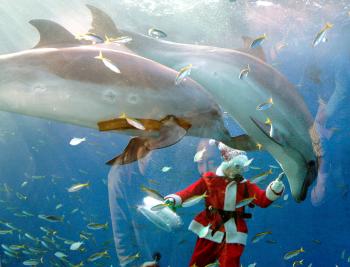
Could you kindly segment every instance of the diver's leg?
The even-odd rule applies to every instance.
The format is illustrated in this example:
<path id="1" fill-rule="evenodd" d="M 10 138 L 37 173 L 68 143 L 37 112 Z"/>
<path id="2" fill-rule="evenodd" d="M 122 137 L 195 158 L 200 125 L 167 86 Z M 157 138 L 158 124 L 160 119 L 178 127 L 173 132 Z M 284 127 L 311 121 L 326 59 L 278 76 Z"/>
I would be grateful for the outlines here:
<path id="1" fill-rule="evenodd" d="M 243 252 L 244 248 L 244 246 L 240 244 L 233 244 L 225 243 L 219 257 L 219 266 L 222 267 L 240 267 L 240 258 Z"/>
<path id="2" fill-rule="evenodd" d="M 202 238 L 198 238 L 191 258 L 189 266 L 192 267 L 204 267 L 209 264 L 215 262 L 217 259 L 221 249 L 222 249 L 222 244 L 213 242 L 209 240 Z"/>

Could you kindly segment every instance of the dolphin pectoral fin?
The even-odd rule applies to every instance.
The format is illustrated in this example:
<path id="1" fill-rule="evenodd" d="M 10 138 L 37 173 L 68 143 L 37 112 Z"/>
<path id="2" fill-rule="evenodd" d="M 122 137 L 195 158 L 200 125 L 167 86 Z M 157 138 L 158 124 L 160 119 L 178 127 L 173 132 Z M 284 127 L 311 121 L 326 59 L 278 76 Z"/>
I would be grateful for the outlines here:
<path id="1" fill-rule="evenodd" d="M 147 139 L 149 138 L 135 137 L 130 140 L 127 146 L 124 150 L 123 153 L 106 162 L 107 165 L 119 164 L 120 165 L 127 164 L 138 160 L 146 156 L 150 151 L 150 150 L 147 145 Z"/>
<path id="2" fill-rule="evenodd" d="M 76 45 L 82 45 L 79 41 L 75 39 L 74 35 L 66 29 L 60 25 L 52 21 L 43 19 L 33 19 L 28 22 L 35 27 L 38 31 L 40 35 L 40 39 L 38 43 L 34 48 L 55 47 L 68 47 Z"/>
<path id="3" fill-rule="evenodd" d="M 146 156 L 150 151 L 170 146 L 178 142 L 186 135 L 187 131 L 190 127 L 190 124 L 186 120 L 177 118 L 173 116 L 168 116 L 157 123 L 161 124 L 159 131 L 159 137 L 138 137 L 132 138 L 127 146 L 122 153 L 106 163 L 106 164 L 110 165 L 117 164 L 127 164 L 138 160 Z M 126 127 L 121 121 L 123 119 L 115 119 L 117 120 L 112 120 L 111 124 L 102 121 L 101 128 L 106 129 L 110 128 L 114 131 L 115 124 L 114 123 L 118 122 L 121 126 Z"/>
<path id="4" fill-rule="evenodd" d="M 114 22 L 110 16 L 103 11 L 96 7 L 91 5 L 87 4 L 87 8 L 90 10 L 92 17 L 91 29 L 89 31 L 103 38 L 106 34 L 108 37 L 115 37 L 123 35 L 117 28 Z"/>
<path id="5" fill-rule="evenodd" d="M 177 118 L 173 116 L 168 116 L 162 120 L 162 126 L 159 132 L 159 137 L 157 138 L 153 138 L 149 143 L 149 148 L 152 150 L 167 147 L 172 145 L 178 142 L 186 135 L 187 131 L 190 127 L 190 124 L 184 120 Z"/>
<path id="6" fill-rule="evenodd" d="M 246 53 L 258 58 L 263 61 L 266 62 L 266 56 L 264 51 L 262 47 L 260 46 L 257 47 L 252 49 L 250 46 L 254 40 L 253 38 L 246 36 L 242 36 L 242 39 L 244 43 L 244 48 L 242 49 L 236 49 L 242 52 Z"/>
<path id="7" fill-rule="evenodd" d="M 253 151 L 258 149 L 257 144 L 257 143 L 252 140 L 251 137 L 246 134 L 242 134 L 244 135 L 234 136 L 236 137 L 231 137 L 231 139 L 228 145 L 233 148 L 246 151 Z"/>
<path id="8" fill-rule="evenodd" d="M 250 117 L 250 118 L 255 125 L 270 139 L 277 144 L 281 146 L 283 146 L 283 139 L 280 135 L 277 129 L 274 129 L 273 134 L 272 136 L 271 133 L 271 127 L 273 126 L 260 122 L 259 120 L 255 119 L 252 117 Z"/>

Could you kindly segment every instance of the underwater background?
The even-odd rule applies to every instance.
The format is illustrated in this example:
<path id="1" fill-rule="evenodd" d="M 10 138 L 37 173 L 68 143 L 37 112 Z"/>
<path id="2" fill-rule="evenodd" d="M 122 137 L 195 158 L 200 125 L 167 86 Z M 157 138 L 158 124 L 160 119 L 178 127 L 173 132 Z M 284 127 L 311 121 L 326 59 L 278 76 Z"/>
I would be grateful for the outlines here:
<path id="1" fill-rule="evenodd" d="M 320 109 L 324 112 L 321 125 L 332 132 L 322 137 L 325 163 L 317 180 L 321 193 L 312 198 L 311 193 L 317 183 L 312 184 L 305 201 L 297 204 L 291 196 L 288 186 L 284 196 L 267 209 L 253 208 L 253 219 L 248 220 L 249 234 L 247 246 L 241 260 L 243 267 L 256 262 L 256 266 L 293 266 L 293 260 L 303 260 L 304 266 L 350 266 L 350 213 L 349 209 L 350 143 L 349 139 L 350 111 L 349 103 L 350 97 L 350 1 L 264 1 L 194 0 L 190 1 L 118 0 L 98 1 L 58 0 L 0 0 L 0 55 L 32 48 L 38 42 L 39 34 L 28 22 L 32 19 L 51 19 L 76 34 L 86 32 L 90 29 L 91 16 L 85 4 L 91 4 L 103 10 L 112 17 L 118 28 L 145 34 L 154 26 L 167 34 L 166 41 L 213 46 L 234 49 L 243 47 L 242 36 L 257 37 L 264 33 L 269 37 L 262 46 L 268 63 L 285 75 L 304 99 L 314 118 Z M 203 203 L 178 212 L 183 222 L 180 227 L 169 232 L 159 229 L 137 211 L 137 206 L 141 205 L 146 193 L 141 190 L 142 186 L 152 188 L 165 195 L 178 191 L 193 183 L 200 175 L 200 170 L 193 159 L 201 139 L 187 136 L 173 146 L 154 151 L 150 157 L 146 170 L 141 175 L 135 162 L 118 170 L 104 164 L 124 149 L 131 137 L 113 132 L 106 132 L 0 111 L 0 230 L 13 230 L 9 233 L 0 233 L 0 243 L 6 246 L 17 245 L 21 247 L 9 256 L 3 246 L 0 250 L 2 266 L 23 266 L 24 260 L 44 258 L 40 266 L 74 266 L 83 261 L 84 266 L 140 266 L 144 262 L 152 260 L 152 255 L 157 252 L 161 254 L 159 266 L 187 267 L 197 237 L 187 229 L 190 220 L 203 208 Z M 248 154 L 256 168 L 248 171 L 244 176 L 248 178 L 270 169 L 274 172 L 259 185 L 263 188 L 279 174 L 278 163 L 266 152 L 261 151 Z M 314 48 L 311 43 L 327 21 L 335 25 L 328 32 L 327 41 Z M 224 120 L 233 136 L 242 134 L 242 129 L 227 115 Z M 38 218 L 39 214 L 64 216 L 63 222 L 51 222 Z M 116 244 L 121 256 L 139 255 L 135 260 L 121 265 L 116 252 Z M 289 260 L 282 259 L 285 253 L 302 248 L 306 251 Z M 90 182 L 88 187 L 73 193 L 67 191 L 73 184 Z M 266 231 L 272 232 L 257 243 L 250 242 L 254 235 Z M 110 256 L 87 262 L 90 256 L 106 250 Z M 82 251 L 70 251 L 70 244 L 79 241 L 84 242 Z M 91 230 L 86 226 L 90 223 L 108 224 L 103 229 Z M 71 139 L 86 137 L 85 141 L 76 146 L 69 145 Z M 124 223 L 119 233 L 113 232 L 112 223 Z M 218 164 L 221 158 L 217 154 L 211 163 Z M 68 257 L 56 257 L 55 252 L 65 253 Z M 58 232 L 46 234 L 40 227 Z M 29 248 L 35 248 L 28 254 L 22 253 Z M 42 244 L 45 234 L 47 247 Z"/>

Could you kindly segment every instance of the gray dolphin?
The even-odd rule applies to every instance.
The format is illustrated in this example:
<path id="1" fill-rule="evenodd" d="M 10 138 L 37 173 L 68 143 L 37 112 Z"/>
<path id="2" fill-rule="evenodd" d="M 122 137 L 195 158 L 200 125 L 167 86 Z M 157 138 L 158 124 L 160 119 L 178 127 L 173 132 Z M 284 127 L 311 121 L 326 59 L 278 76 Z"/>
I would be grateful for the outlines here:
<path id="1" fill-rule="evenodd" d="M 126 135 L 139 136 L 132 139 L 122 154 L 107 163 L 111 164 L 115 163 L 124 164 L 141 158 L 151 150 L 168 146 L 177 142 L 185 135 L 213 138 L 220 140 L 230 145 L 231 141 L 230 135 L 224 124 L 221 110 L 206 91 L 195 81 L 188 79 L 179 86 L 175 86 L 173 82 L 177 74 L 174 70 L 153 61 L 134 55 L 101 47 L 91 46 L 64 47 L 65 41 L 61 39 L 61 48 L 38 48 L 0 56 L 0 110 L 48 119 L 106 131 L 117 131 Z M 120 73 L 114 72 L 105 66 L 101 60 L 94 58 L 101 53 L 112 64 L 119 69 Z M 128 119 L 137 120 L 144 126 L 146 130 L 141 130 L 128 123 Z M 127 118 L 120 118 L 121 113 L 126 113 Z M 46 44 L 50 42 L 41 38 L 41 43 Z M 65 40 L 70 42 L 74 40 Z"/>
<path id="2" fill-rule="evenodd" d="M 101 34 L 105 28 L 118 34 L 129 35 L 133 40 L 125 45 L 137 54 L 155 61 L 177 70 L 190 64 L 194 65 L 190 76 L 202 85 L 213 97 L 222 108 L 246 131 L 247 135 L 241 138 L 246 148 L 252 148 L 258 143 L 278 161 L 287 177 L 293 197 L 298 203 L 306 198 L 308 186 L 317 178 L 318 167 L 321 162 L 321 149 L 318 134 L 314 126 L 314 121 L 304 101 L 290 82 L 274 68 L 258 58 L 240 51 L 213 47 L 174 43 L 127 31 L 122 31 L 116 28 L 106 14 L 88 6 L 92 13 L 95 20 L 100 22 L 101 28 L 94 22 L 94 26 Z M 273 107 L 264 111 L 260 111 L 255 108 L 272 97 L 274 103 Z M 247 68 L 248 64 L 250 69 L 248 76 L 242 80 L 239 75 L 243 68 Z M 271 119 L 272 125 L 264 124 L 267 118 Z"/>

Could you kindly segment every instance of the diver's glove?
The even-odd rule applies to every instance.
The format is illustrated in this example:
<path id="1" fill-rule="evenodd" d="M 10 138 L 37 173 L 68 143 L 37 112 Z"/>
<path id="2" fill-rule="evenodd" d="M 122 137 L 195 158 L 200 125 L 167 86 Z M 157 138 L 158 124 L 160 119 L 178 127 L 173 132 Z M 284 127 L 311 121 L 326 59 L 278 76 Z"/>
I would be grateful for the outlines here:
<path id="1" fill-rule="evenodd" d="M 269 184 L 266 190 L 266 196 L 269 200 L 273 201 L 280 197 L 282 195 L 285 188 L 284 183 L 283 185 L 282 179 L 284 174 L 282 171 L 276 179 Z"/>
<path id="2" fill-rule="evenodd" d="M 172 197 L 168 197 L 167 199 L 166 197 L 164 202 L 172 211 L 176 212 L 176 202 L 174 198 Z"/>

